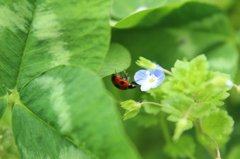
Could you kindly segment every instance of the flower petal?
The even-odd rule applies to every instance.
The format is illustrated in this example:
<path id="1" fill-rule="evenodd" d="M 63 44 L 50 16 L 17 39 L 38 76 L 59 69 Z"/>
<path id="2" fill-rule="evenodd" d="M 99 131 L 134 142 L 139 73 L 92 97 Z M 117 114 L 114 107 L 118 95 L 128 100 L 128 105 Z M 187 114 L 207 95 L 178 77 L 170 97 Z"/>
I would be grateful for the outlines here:
<path id="1" fill-rule="evenodd" d="M 141 85 L 140 89 L 142 90 L 140 91 L 149 91 L 147 90 L 151 89 L 151 85 L 147 83 L 142 85 Z"/>
<path id="2" fill-rule="evenodd" d="M 165 74 L 164 73 L 164 72 L 158 69 L 157 69 L 153 71 L 153 74 L 157 77 L 159 78 L 160 77 Z"/>
<path id="3" fill-rule="evenodd" d="M 158 77 L 158 79 L 154 86 L 151 88 L 156 88 L 157 87 L 164 81 L 165 77 L 164 73 L 162 76 Z"/>
<path id="4" fill-rule="evenodd" d="M 135 82 L 140 85 L 141 85 L 141 89 L 142 91 L 146 91 L 152 88 L 156 88 L 157 87 L 162 83 L 165 78 L 164 71 L 159 69 L 149 69 L 147 70 L 140 70 L 135 73 L 134 78 Z M 156 63 L 157 67 L 162 68 L 162 67 L 157 64 Z"/>
<path id="5" fill-rule="evenodd" d="M 147 73 L 146 75 L 147 70 L 140 70 L 136 72 L 134 76 L 134 80 L 137 84 L 141 85 L 145 83 L 145 82 L 148 77 Z"/>

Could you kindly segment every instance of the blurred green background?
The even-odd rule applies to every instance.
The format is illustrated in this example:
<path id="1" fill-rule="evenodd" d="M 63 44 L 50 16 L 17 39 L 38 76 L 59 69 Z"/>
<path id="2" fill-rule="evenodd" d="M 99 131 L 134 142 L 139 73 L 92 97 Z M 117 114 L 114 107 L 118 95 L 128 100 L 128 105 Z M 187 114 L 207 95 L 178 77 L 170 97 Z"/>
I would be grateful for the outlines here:
<path id="1" fill-rule="evenodd" d="M 128 50 L 131 57 L 131 65 L 126 69 L 132 80 L 135 72 L 140 69 L 135 63 L 139 56 L 147 58 L 159 64 L 166 69 L 170 70 L 176 60 L 190 60 L 200 54 L 205 54 L 210 62 L 210 69 L 230 74 L 233 80 L 236 84 L 240 84 L 239 58 L 240 44 L 240 0 L 197 0 L 193 1 L 179 0 L 113 0 L 112 4 L 111 13 L 112 37 L 111 42 L 120 44 Z M 169 132 L 172 137 L 174 129 L 174 124 L 170 122 L 164 123 L 160 121 L 167 119 L 165 113 L 152 117 L 143 113 L 137 117 L 123 122 L 126 131 L 130 137 L 137 146 L 144 159 L 169 158 L 163 151 L 166 141 L 165 141 L 161 127 L 166 126 L 169 128 Z M 230 96 L 225 102 L 224 107 L 235 121 L 234 130 L 227 145 L 221 148 L 222 158 L 233 159 L 239 156 L 240 140 L 240 96 L 234 88 L 230 92 Z M 110 77 L 108 75 L 104 80 L 106 87 L 115 97 L 120 113 L 124 113 L 119 104 L 123 100 L 133 99 L 137 101 L 141 101 L 142 92 L 138 89 L 124 91 L 116 89 L 111 83 Z M 197 158 L 202 159 L 211 158 L 205 148 L 198 143 L 195 150 Z M 141 7 L 146 7 L 149 9 L 133 13 Z M 195 130 L 193 129 L 184 133 L 194 134 Z"/>

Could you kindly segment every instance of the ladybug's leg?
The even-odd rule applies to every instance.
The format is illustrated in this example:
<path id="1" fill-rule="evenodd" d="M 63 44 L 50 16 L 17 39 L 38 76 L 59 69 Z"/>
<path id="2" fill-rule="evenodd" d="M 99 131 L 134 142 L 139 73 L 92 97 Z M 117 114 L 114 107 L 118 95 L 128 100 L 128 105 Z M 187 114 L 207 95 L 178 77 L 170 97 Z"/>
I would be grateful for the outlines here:
<path id="1" fill-rule="evenodd" d="M 115 75 L 119 76 L 120 77 L 121 77 L 119 73 L 117 73 L 116 69 L 115 71 Z"/>
<path id="2" fill-rule="evenodd" d="M 130 79 L 130 77 L 129 77 L 127 72 L 125 71 L 124 70 L 124 75 L 126 80 L 129 81 Z"/>

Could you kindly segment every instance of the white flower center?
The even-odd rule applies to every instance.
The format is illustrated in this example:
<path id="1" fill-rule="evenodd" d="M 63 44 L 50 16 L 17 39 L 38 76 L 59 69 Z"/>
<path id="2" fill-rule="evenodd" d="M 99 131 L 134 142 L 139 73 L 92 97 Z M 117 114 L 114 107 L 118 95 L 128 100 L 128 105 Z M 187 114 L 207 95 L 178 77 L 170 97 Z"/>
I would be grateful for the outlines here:
<path id="1" fill-rule="evenodd" d="M 156 81 L 157 81 L 157 77 L 153 74 L 151 74 L 151 76 L 149 71 L 146 71 L 147 77 L 147 82 L 152 84 L 153 83 Z"/>

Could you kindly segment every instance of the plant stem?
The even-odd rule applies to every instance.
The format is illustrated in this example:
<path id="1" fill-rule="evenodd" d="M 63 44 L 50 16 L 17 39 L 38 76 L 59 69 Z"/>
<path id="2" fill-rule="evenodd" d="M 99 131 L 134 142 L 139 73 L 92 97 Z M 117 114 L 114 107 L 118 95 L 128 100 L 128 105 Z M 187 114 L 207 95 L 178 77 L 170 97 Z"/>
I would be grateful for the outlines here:
<path id="1" fill-rule="evenodd" d="M 184 119 L 187 119 L 189 116 L 193 106 L 190 106 L 184 116 Z"/>
<path id="2" fill-rule="evenodd" d="M 143 102 L 139 104 L 151 104 L 159 106 L 173 111 L 176 113 L 180 114 L 184 116 L 185 116 L 185 114 L 177 110 L 163 105 L 158 103 L 152 102 Z M 195 119 L 191 117 L 188 117 L 190 120 L 195 121 Z"/>
<path id="3" fill-rule="evenodd" d="M 217 143 L 211 136 L 206 133 L 204 134 L 209 137 L 212 141 L 216 147 L 217 156 L 216 159 L 221 159 L 221 157 L 219 147 Z"/>
<path id="4" fill-rule="evenodd" d="M 204 131 L 202 127 L 201 120 L 200 119 L 196 120 L 196 121 L 201 133 L 207 136 L 214 144 L 216 148 L 217 155 L 216 159 L 221 159 L 221 157 L 219 147 L 216 141 L 208 134 Z"/>
<path id="5" fill-rule="evenodd" d="M 158 68 L 158 69 L 163 71 L 167 74 L 172 75 L 170 76 L 174 76 L 173 73 L 163 68 Z"/>
<path id="6" fill-rule="evenodd" d="M 179 111 L 168 107 L 158 103 L 152 102 L 143 102 L 139 104 L 151 104 L 159 106 L 173 111 L 179 114 L 182 114 L 183 116 L 183 113 Z"/>

